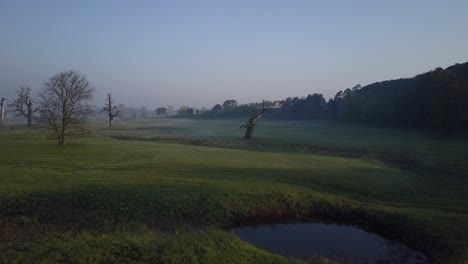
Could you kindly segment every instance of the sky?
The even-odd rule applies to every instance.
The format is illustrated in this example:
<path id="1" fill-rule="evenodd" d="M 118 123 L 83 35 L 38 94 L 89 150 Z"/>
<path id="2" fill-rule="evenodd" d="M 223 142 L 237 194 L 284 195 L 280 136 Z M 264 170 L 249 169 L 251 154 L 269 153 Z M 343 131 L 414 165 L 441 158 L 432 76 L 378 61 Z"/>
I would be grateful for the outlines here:
<path id="1" fill-rule="evenodd" d="M 209 107 L 229 99 L 244 103 L 321 93 L 327 98 L 334 96 L 336 92 L 358 84 L 364 85 L 383 80 L 408 77 L 440 67 L 468 61 L 468 1 L 396 0 L 345 1 L 255 0 L 208 1 L 200 0 L 143 1 L 67 0 L 47 1 L 0 0 L 0 97 L 13 98 L 17 86 L 30 86 L 36 94 L 43 86 L 44 81 L 60 71 L 76 70 L 85 75 L 96 89 L 95 104 L 104 103 L 106 93 L 112 93 L 116 102 L 131 106 L 157 107 L 170 105 L 179 106 Z"/>

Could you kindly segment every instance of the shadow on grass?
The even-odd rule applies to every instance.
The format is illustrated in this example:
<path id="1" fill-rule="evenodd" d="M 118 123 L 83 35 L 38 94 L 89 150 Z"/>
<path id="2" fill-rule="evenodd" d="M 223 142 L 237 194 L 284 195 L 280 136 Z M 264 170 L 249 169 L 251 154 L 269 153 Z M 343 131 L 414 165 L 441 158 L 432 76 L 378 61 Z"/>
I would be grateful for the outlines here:
<path id="1" fill-rule="evenodd" d="M 300 153 L 309 153 L 323 155 L 358 158 L 371 158 L 395 167 L 427 175 L 442 175 L 460 177 L 464 177 L 467 168 L 465 164 L 460 164 L 456 162 L 439 161 L 420 156 L 407 151 L 389 152 L 391 151 L 372 151 L 368 149 L 347 147 L 289 143 L 283 142 L 255 140 L 248 141 L 238 138 L 224 138 L 220 137 L 198 138 L 172 137 L 149 137 L 122 135 L 110 136 L 110 137 L 117 140 L 130 140 L 152 142 L 159 142 L 212 147 L 269 152 Z"/>
<path id="2" fill-rule="evenodd" d="M 213 146 L 217 143 L 210 141 L 206 139 L 197 139 L 176 137 L 167 138 L 169 137 L 143 137 L 135 136 L 121 135 L 117 135 L 115 136 L 111 136 L 109 137 L 118 140 L 133 140 L 138 141 L 157 142 L 172 143 L 189 145 L 202 146 Z"/>

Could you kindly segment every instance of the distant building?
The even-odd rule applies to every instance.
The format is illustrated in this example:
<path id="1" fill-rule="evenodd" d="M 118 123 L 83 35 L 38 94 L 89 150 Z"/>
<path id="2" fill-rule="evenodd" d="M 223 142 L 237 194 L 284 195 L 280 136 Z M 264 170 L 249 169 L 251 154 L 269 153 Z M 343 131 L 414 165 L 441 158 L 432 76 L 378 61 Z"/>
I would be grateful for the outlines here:
<path id="1" fill-rule="evenodd" d="M 283 106 L 281 102 L 282 101 L 277 101 L 273 102 L 273 103 L 271 107 L 272 108 L 281 108 Z"/>

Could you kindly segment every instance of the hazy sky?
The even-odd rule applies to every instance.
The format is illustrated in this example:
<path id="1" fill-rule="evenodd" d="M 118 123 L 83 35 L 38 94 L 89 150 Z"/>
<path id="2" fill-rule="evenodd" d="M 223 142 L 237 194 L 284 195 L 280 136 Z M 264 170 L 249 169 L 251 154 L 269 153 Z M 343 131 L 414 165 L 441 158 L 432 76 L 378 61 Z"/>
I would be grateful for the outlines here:
<path id="1" fill-rule="evenodd" d="M 86 75 L 97 91 L 95 103 L 104 102 L 104 95 L 111 91 L 118 103 L 151 107 L 168 105 L 209 106 L 227 99 L 235 99 L 241 103 L 305 95 L 316 92 L 322 93 L 328 98 L 338 91 L 358 84 L 365 85 L 376 81 L 412 76 L 439 66 L 446 67 L 455 63 L 468 61 L 468 1 L 417 0 L 387 1 L 380 0 L 362 1 L 297 1 L 291 0 L 271 1 L 214 1 L 189 0 L 185 1 L 93 1 L 76 0 L 38 1 L 0 0 L 0 95 L 11 98 L 19 85 L 29 85 L 37 92 L 48 77 L 62 70 L 75 69 Z"/>

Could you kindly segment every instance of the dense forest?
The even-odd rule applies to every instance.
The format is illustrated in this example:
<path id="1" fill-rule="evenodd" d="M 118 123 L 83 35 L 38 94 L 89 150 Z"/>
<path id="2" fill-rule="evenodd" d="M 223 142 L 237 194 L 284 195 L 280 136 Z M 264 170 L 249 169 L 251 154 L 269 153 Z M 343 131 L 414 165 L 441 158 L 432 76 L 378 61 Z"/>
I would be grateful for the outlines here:
<path id="1" fill-rule="evenodd" d="M 323 95 L 315 93 L 300 98 L 296 97 L 274 102 L 264 102 L 269 109 L 264 118 L 277 119 L 326 119 L 375 125 L 395 126 L 424 128 L 443 132 L 448 134 L 468 128 L 468 63 L 454 65 L 445 69 L 439 68 L 416 76 L 412 78 L 405 78 L 374 83 L 363 87 L 357 85 L 339 92 L 327 102 Z M 239 104 L 234 100 L 228 100 L 221 104 L 217 104 L 210 110 L 201 111 L 186 107 L 179 110 L 178 117 L 189 117 L 196 116 L 202 118 L 244 118 L 257 109 L 261 108 L 262 103 Z"/>

